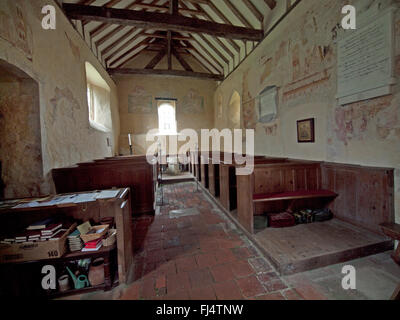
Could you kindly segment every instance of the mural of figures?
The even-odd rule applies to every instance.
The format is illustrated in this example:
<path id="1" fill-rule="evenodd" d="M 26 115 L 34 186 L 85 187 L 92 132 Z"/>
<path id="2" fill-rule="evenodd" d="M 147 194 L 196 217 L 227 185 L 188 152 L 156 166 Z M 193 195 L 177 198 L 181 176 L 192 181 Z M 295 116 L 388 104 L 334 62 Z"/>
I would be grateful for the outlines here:
<path id="1" fill-rule="evenodd" d="M 182 98 L 181 109 L 183 113 L 185 113 L 189 114 L 196 113 L 203 113 L 205 109 L 204 108 L 204 97 L 199 94 L 195 89 L 190 89 L 183 99 Z"/>
<path id="2" fill-rule="evenodd" d="M 153 98 L 144 88 L 140 86 L 136 86 L 132 92 L 128 95 L 128 113 L 145 114 L 150 114 L 154 112 L 155 112 L 155 110 L 153 104 Z"/>
<path id="3" fill-rule="evenodd" d="M 19 5 L 14 6 L 16 7 L 10 8 L 8 12 L 0 11 L 0 37 L 4 39 L 25 53 L 27 59 L 32 60 L 32 31 L 25 18 Z"/>

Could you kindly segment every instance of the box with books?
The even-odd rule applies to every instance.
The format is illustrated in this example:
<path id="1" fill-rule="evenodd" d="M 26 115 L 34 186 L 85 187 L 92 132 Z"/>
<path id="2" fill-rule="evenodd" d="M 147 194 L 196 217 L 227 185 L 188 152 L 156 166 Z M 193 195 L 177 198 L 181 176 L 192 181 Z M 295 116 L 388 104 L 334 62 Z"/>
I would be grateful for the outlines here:
<path id="1" fill-rule="evenodd" d="M 39 230 L 38 223 L 33 229 L 29 226 L 25 232 L 17 233 L 13 236 L 8 236 L 0 242 L 0 263 L 6 263 L 32 261 L 38 260 L 59 258 L 64 255 L 67 249 L 67 236 L 76 228 L 77 224 L 69 222 L 63 223 L 60 228 L 54 230 L 52 234 L 42 234 L 40 230 L 45 230 L 49 225 L 50 221 L 46 221 L 47 225 L 41 224 Z"/>

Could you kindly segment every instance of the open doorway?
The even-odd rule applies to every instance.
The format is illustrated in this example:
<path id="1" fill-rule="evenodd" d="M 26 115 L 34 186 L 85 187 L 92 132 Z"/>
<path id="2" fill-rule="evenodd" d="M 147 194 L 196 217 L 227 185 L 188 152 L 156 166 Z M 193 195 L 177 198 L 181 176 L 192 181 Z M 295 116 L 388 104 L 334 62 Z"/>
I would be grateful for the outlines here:
<path id="1" fill-rule="evenodd" d="M 14 66 L 0 59 L 0 154 L 1 170 L 0 197 L 5 199 L 35 196 L 41 195 L 41 187 L 43 183 L 43 174 L 40 121 L 39 88 L 38 83 L 25 73 Z"/>

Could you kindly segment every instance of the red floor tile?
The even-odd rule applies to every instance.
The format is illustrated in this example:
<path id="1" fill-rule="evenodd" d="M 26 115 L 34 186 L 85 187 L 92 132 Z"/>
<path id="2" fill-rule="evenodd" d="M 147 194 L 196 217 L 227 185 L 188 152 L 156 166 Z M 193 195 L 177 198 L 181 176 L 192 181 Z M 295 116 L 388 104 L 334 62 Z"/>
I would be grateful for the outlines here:
<path id="1" fill-rule="evenodd" d="M 243 297 L 240 290 L 238 286 L 233 280 L 223 283 L 217 283 L 213 285 L 216 295 L 218 300 L 241 300 L 244 298 Z"/>
<path id="2" fill-rule="evenodd" d="M 216 259 L 214 255 L 214 254 L 209 253 L 207 254 L 199 254 L 195 256 L 196 260 L 199 267 L 200 268 L 210 267 L 216 265 L 217 263 Z"/>
<path id="3" fill-rule="evenodd" d="M 265 289 L 264 288 L 255 276 L 251 276 L 249 277 L 238 279 L 236 280 L 238 285 L 241 290 L 244 297 L 252 297 L 266 293 Z"/>
<path id="4" fill-rule="evenodd" d="M 188 300 L 190 299 L 190 295 L 189 295 L 188 291 L 184 290 L 180 290 L 180 291 L 173 292 L 172 294 L 167 294 L 164 298 L 163 296 L 163 300 L 170 300 L 175 301 L 184 300 Z"/>
<path id="5" fill-rule="evenodd" d="M 278 293 L 272 293 L 259 296 L 256 297 L 257 300 L 285 300 L 285 298 L 281 293 L 277 292 Z"/>
<path id="6" fill-rule="evenodd" d="M 141 293 L 141 297 L 142 297 L 145 299 L 151 299 L 157 296 L 157 293 L 155 287 L 155 279 L 150 277 L 146 278 L 142 282 Z"/>
<path id="7" fill-rule="evenodd" d="M 200 269 L 194 270 L 189 272 L 189 276 L 192 288 L 196 288 L 206 286 L 211 286 L 213 282 L 213 279 L 210 272 L 208 268 L 203 268 L 205 269 Z"/>
<path id="8" fill-rule="evenodd" d="M 253 256 L 253 254 L 248 250 L 249 249 L 245 247 L 241 247 L 239 248 L 233 248 L 232 251 L 235 256 L 238 260 L 246 260 Z"/>
<path id="9" fill-rule="evenodd" d="M 178 273 L 191 271 L 197 269 L 198 269 L 198 267 L 195 259 L 193 256 L 190 256 L 186 257 L 179 258 L 174 262 L 176 262 L 177 270 Z"/>
<path id="10" fill-rule="evenodd" d="M 122 295 L 120 299 L 123 300 L 139 300 L 140 296 L 140 284 L 137 282 L 135 282 L 126 289 L 125 290 Z"/>
<path id="11" fill-rule="evenodd" d="M 235 277 L 240 278 L 248 276 L 254 274 L 254 271 L 247 261 L 238 261 L 233 264 L 230 265 L 232 271 L 235 276 Z"/>
<path id="12" fill-rule="evenodd" d="M 188 290 L 191 288 L 190 281 L 188 273 L 179 273 L 181 274 L 171 275 L 167 275 L 167 295 L 180 291 L 184 290 Z"/>
<path id="13" fill-rule="evenodd" d="M 223 249 L 216 251 L 216 253 L 215 254 L 217 262 L 221 264 L 224 263 L 232 262 L 236 260 L 237 260 L 230 249 Z"/>
<path id="14" fill-rule="evenodd" d="M 208 286 L 204 286 L 192 289 L 189 292 L 190 298 L 193 300 L 216 300 L 216 295 L 212 286 L 210 285 Z"/>
<path id="15" fill-rule="evenodd" d="M 211 273 L 213 277 L 215 282 L 226 282 L 230 280 L 233 280 L 235 276 L 234 275 L 229 264 L 223 264 L 221 265 L 216 265 L 210 268 L 211 269 Z"/>
<path id="16" fill-rule="evenodd" d="M 158 277 L 156 281 L 156 289 L 159 289 L 166 288 L 166 277 L 165 275 L 162 275 L 158 276 Z"/>

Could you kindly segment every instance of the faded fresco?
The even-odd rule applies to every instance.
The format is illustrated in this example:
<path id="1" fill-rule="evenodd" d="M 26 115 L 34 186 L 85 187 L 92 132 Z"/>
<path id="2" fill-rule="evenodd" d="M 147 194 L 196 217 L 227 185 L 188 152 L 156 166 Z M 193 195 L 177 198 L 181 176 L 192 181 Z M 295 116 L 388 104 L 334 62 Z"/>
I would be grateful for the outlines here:
<path id="1" fill-rule="evenodd" d="M 397 9 L 394 22 L 395 38 L 395 65 L 396 82 L 392 87 L 393 94 L 342 106 L 337 101 L 337 41 L 344 31 L 339 27 L 342 16 L 341 9 L 345 4 L 355 4 L 355 1 L 308 0 L 300 3 L 296 8 L 296 14 L 277 27 L 233 73 L 217 88 L 216 95 L 223 95 L 223 101 L 228 101 L 232 88 L 242 88 L 244 127 L 255 129 L 256 153 L 272 156 L 283 156 L 313 160 L 323 160 L 335 162 L 395 168 L 396 210 L 397 220 L 400 220 L 400 152 L 398 147 L 400 143 L 400 84 L 398 80 L 400 73 L 400 13 Z M 258 106 L 255 99 L 266 86 L 276 86 L 278 90 L 278 110 L 276 122 L 267 125 L 259 123 Z M 316 118 L 316 144 L 304 146 L 297 142 L 296 121 L 307 118 Z M 399 2 L 388 0 L 357 1 L 361 8 L 358 13 L 374 10 L 382 11 L 392 3 Z M 229 122 L 225 113 L 221 119 L 215 117 L 216 125 L 220 127 Z"/>
<path id="2" fill-rule="evenodd" d="M 153 104 L 153 98 L 144 88 L 140 86 L 136 86 L 132 92 L 128 95 L 128 113 L 135 114 L 150 114 L 154 112 L 155 112 L 155 108 Z"/>
<path id="3" fill-rule="evenodd" d="M 9 42 L 13 46 L 24 53 L 27 59 L 32 60 L 32 46 L 32 31 L 29 25 L 26 20 L 21 6 L 17 4 L 18 5 L 12 6 L 6 6 L 0 9 L 0 37 Z"/>
<path id="4" fill-rule="evenodd" d="M 205 109 L 204 108 L 204 97 L 200 95 L 198 91 L 194 89 L 190 89 L 185 96 L 184 96 L 180 105 L 181 108 L 183 113 L 190 114 L 203 113 Z"/>

